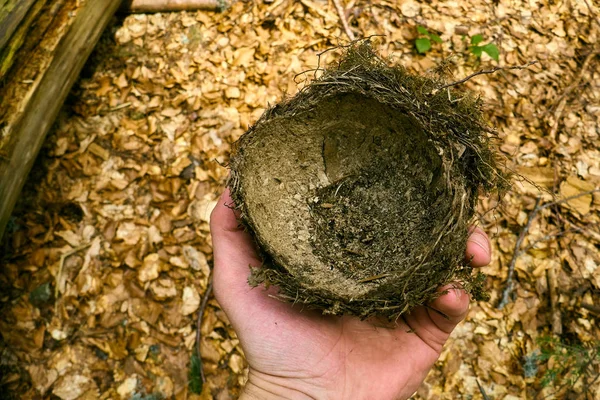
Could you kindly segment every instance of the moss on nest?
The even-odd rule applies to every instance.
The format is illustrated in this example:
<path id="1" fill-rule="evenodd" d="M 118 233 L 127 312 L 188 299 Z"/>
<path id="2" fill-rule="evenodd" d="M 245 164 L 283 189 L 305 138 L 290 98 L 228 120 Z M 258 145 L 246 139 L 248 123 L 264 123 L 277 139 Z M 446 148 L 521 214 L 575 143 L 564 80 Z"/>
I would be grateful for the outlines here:
<path id="1" fill-rule="evenodd" d="M 474 94 L 451 87 L 440 90 L 446 83 L 441 77 L 413 75 L 381 58 L 365 40 L 347 48 L 338 63 L 294 96 L 269 109 L 237 142 L 231 156 L 229 185 L 236 207 L 241 210 L 242 220 L 256 238 L 265 261 L 262 268 L 254 269 L 249 280 L 252 285 L 277 285 L 281 298 L 334 314 L 350 314 L 364 317 L 375 315 L 393 318 L 438 296 L 437 288 L 457 279 L 477 298 L 484 297 L 482 276 L 474 274 L 463 258 L 468 232 L 479 193 L 506 189 L 507 181 L 499 166 L 493 141 L 494 135 L 483 118 L 481 100 Z"/>

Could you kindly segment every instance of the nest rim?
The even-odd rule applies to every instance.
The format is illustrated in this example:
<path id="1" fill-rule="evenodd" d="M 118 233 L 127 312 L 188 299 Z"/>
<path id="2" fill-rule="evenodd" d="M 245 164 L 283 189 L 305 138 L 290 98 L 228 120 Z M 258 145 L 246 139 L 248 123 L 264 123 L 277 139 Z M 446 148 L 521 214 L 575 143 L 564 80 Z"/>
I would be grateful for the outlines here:
<path id="1" fill-rule="evenodd" d="M 447 83 L 441 76 L 423 76 L 410 74 L 402 66 L 394 66 L 375 52 L 367 40 L 346 48 L 338 64 L 333 68 L 326 70 L 322 76 L 300 90 L 296 96 L 286 99 L 265 111 L 260 118 L 234 145 L 229 165 L 230 175 L 227 185 L 230 189 L 236 208 L 241 211 L 241 221 L 256 238 L 265 264 L 260 268 L 253 269 L 249 281 L 252 286 L 262 284 L 279 286 L 279 297 L 285 300 L 321 310 L 328 314 L 350 314 L 364 318 L 373 315 L 395 318 L 419 305 L 427 303 L 440 295 L 438 287 L 456 280 L 477 299 L 485 298 L 482 275 L 473 273 L 467 261 L 456 260 L 456 266 L 446 271 L 438 284 L 429 288 L 415 298 L 403 294 L 399 296 L 397 288 L 386 288 L 389 298 L 379 299 L 354 299 L 342 301 L 326 291 L 317 292 L 308 287 L 301 287 L 290 283 L 290 272 L 261 236 L 250 214 L 241 184 L 242 154 L 245 141 L 268 122 L 278 118 L 292 118 L 308 112 L 323 100 L 345 94 L 352 94 L 372 98 L 389 107 L 414 119 L 438 149 L 442 149 L 440 157 L 447 161 L 461 160 L 458 170 L 465 178 L 465 191 L 469 193 L 467 209 L 464 215 L 461 207 L 462 226 L 461 241 L 467 243 L 465 224 L 471 222 L 478 193 L 503 192 L 509 185 L 508 176 L 501 168 L 501 162 L 494 147 L 495 132 L 489 127 L 482 114 L 482 103 L 479 97 L 467 91 L 449 87 L 442 91 L 435 91 Z"/>

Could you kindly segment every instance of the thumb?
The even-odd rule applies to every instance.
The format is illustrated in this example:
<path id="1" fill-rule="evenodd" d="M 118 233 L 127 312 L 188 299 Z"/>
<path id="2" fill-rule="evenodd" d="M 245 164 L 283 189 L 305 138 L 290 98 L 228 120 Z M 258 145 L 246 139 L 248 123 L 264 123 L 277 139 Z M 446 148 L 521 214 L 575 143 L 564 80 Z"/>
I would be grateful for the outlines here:
<path id="1" fill-rule="evenodd" d="M 262 263 L 255 249 L 252 238 L 239 222 L 233 207 L 234 203 L 230 196 L 229 189 L 226 189 L 211 214 L 210 225 L 213 245 L 214 263 L 214 272 L 213 281 L 216 297 L 223 307 L 227 307 L 231 298 L 245 294 L 251 289 L 247 281 L 250 271 L 250 267 L 259 267 Z"/>
<path id="2" fill-rule="evenodd" d="M 213 282 L 215 297 L 227 315 L 236 330 L 247 329 L 248 321 L 262 319 L 274 313 L 281 312 L 285 305 L 279 301 L 268 296 L 263 288 L 252 288 L 248 282 L 251 267 L 260 267 L 262 262 L 257 252 L 252 236 L 241 225 L 232 207 L 233 203 L 228 188 L 220 198 L 212 212 L 210 224 L 212 237 L 214 261 Z"/>
<path id="3" fill-rule="evenodd" d="M 432 321 L 437 327 L 441 331 L 449 335 L 454 329 L 466 316 L 468 312 L 470 300 L 470 296 L 465 291 L 458 283 L 452 283 L 439 289 L 440 292 L 448 291 L 430 303 L 430 307 L 427 311 Z"/>

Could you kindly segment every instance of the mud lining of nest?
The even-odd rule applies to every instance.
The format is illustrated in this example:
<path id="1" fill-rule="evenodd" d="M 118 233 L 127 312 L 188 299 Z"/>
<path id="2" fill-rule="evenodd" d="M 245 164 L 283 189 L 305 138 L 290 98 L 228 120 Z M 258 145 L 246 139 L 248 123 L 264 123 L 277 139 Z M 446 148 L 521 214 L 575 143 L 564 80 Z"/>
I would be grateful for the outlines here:
<path id="1" fill-rule="evenodd" d="M 473 273 L 464 258 L 468 230 L 479 193 L 506 189 L 507 182 L 497 160 L 493 132 L 483 119 L 480 99 L 474 94 L 453 88 L 435 91 L 446 83 L 440 76 L 414 76 L 400 66 L 395 66 L 375 53 L 367 41 L 346 48 L 338 64 L 294 96 L 269 109 L 235 144 L 230 163 L 231 173 L 228 185 L 243 222 L 254 235 L 263 253 L 264 265 L 252 271 L 249 281 L 252 285 L 277 285 L 281 298 L 332 314 L 350 314 L 364 317 L 375 315 L 393 318 L 435 298 L 439 286 L 458 280 L 477 299 L 484 298 L 483 277 Z"/>

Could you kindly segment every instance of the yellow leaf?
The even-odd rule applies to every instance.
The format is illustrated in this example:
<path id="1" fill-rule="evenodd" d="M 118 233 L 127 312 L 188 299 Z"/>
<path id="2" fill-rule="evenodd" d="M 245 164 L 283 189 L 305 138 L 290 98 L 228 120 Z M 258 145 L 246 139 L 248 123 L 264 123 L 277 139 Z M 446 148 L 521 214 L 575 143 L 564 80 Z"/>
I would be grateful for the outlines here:
<path id="1" fill-rule="evenodd" d="M 589 213 L 592 200 L 592 194 L 583 195 L 580 194 L 590 191 L 594 189 L 594 185 L 590 183 L 575 177 L 570 177 L 560 185 L 560 193 L 563 198 L 567 198 L 581 195 L 581 196 L 562 203 L 565 207 L 569 208 L 571 211 L 575 211 L 582 215 Z"/>

